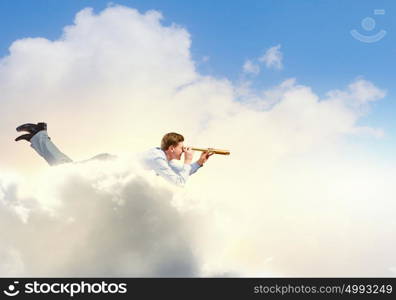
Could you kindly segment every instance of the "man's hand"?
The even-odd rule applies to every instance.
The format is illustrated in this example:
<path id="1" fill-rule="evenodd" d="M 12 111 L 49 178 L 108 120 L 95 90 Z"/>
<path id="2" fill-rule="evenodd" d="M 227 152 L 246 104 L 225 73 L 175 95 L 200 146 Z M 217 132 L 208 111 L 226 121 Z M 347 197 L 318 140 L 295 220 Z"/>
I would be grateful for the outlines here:
<path id="1" fill-rule="evenodd" d="M 203 165 L 209 158 L 209 157 L 213 155 L 215 153 L 208 151 L 206 151 L 202 153 L 198 161 L 197 162 L 199 165 L 203 166 Z"/>
<path id="2" fill-rule="evenodd" d="M 191 164 L 193 157 L 195 151 L 191 150 L 191 147 L 185 147 L 183 148 L 184 152 L 184 164 Z"/>

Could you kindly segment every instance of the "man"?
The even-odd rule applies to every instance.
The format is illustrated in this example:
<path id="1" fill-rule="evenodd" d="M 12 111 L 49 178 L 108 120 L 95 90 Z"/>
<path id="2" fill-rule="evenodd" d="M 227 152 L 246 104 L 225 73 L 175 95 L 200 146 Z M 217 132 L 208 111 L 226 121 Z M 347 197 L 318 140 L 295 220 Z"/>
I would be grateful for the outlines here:
<path id="1" fill-rule="evenodd" d="M 183 186 L 191 175 L 201 168 L 213 153 L 207 151 L 202 153 L 198 161 L 192 163 L 194 152 L 191 148 L 183 146 L 184 137 L 177 133 L 168 133 L 163 138 L 161 142 L 161 148 L 156 147 L 146 152 L 141 158 L 146 167 L 155 171 L 157 175 L 161 176 L 171 182 L 175 184 Z M 68 156 L 61 152 L 51 140 L 47 133 L 47 124 L 43 122 L 35 124 L 31 123 L 23 124 L 15 129 L 19 132 L 26 132 L 15 139 L 15 141 L 25 140 L 31 143 L 31 147 L 51 165 L 56 165 L 73 162 Z M 108 154 L 100 154 L 91 159 L 105 159 L 114 157 Z M 183 166 L 176 165 L 175 160 L 180 160 L 184 153 L 184 162 Z"/>
<path id="2" fill-rule="evenodd" d="M 148 168 L 155 170 L 157 174 L 178 185 L 184 185 L 191 174 L 192 176 L 209 158 L 213 153 L 207 151 L 202 153 L 198 161 L 192 163 L 194 152 L 191 148 L 183 146 L 184 137 L 177 133 L 172 132 L 165 135 L 162 139 L 161 144 L 161 148 L 157 147 L 150 150 L 143 155 L 143 161 Z M 183 166 L 179 166 L 174 160 L 180 160 L 183 153 L 184 153 L 184 162 Z"/>

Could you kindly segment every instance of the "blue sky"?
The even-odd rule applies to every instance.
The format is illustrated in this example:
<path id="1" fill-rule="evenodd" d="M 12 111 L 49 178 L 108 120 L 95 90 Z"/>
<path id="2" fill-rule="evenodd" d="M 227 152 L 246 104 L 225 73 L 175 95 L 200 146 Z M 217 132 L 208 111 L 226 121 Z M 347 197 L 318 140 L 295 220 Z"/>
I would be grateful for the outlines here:
<path id="1" fill-rule="evenodd" d="M 263 70 L 255 79 L 254 86 L 260 88 L 276 85 L 286 78 L 295 77 L 298 83 L 312 87 L 314 92 L 323 96 L 327 90 L 344 88 L 358 76 L 362 76 L 380 88 L 387 90 L 387 96 L 373 105 L 370 114 L 361 120 L 363 124 L 384 129 L 387 135 L 383 140 L 374 142 L 380 151 L 392 153 L 391 145 L 395 145 L 396 122 L 394 116 L 396 110 L 395 71 L 396 45 L 396 1 L 381 1 L 358 0 L 352 1 L 307 0 L 301 1 L 290 0 L 276 1 L 272 0 L 232 1 L 201 1 L 155 0 L 136 1 L 119 0 L 112 3 L 134 7 L 142 12 L 151 9 L 162 11 L 164 18 L 164 24 L 176 23 L 186 28 L 192 36 L 192 46 L 191 51 L 201 73 L 227 78 L 235 82 L 240 78 L 243 63 L 248 59 L 256 59 L 263 54 L 266 49 L 279 44 L 284 57 L 284 70 Z M 59 37 L 64 26 L 71 24 L 76 13 L 86 7 L 92 7 L 98 13 L 111 2 L 102 0 L 37 0 L 33 1 L 15 0 L 1 0 L 0 5 L 0 56 L 7 55 L 8 48 L 14 40 L 26 37 L 43 37 L 54 40 Z M 382 29 L 387 31 L 387 35 L 381 40 L 375 43 L 363 43 L 353 38 L 350 33 L 353 28 L 367 35 L 377 33 Z M 360 22 L 367 17 L 372 17 L 376 22 L 376 27 L 370 32 L 364 30 Z M 374 15 L 374 9 L 385 9 L 385 15 Z M 201 62 L 204 56 L 210 57 L 207 62 Z"/>

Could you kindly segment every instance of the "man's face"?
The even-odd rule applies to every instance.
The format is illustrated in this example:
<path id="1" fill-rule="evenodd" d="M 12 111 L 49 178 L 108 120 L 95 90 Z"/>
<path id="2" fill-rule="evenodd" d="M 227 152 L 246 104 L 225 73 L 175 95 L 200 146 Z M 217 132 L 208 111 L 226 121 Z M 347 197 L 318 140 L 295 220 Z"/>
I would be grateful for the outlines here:
<path id="1" fill-rule="evenodd" d="M 182 155 L 184 151 L 184 147 L 183 142 L 179 142 L 177 146 L 172 146 L 170 147 L 171 153 L 171 159 L 175 159 L 180 160 Z"/>

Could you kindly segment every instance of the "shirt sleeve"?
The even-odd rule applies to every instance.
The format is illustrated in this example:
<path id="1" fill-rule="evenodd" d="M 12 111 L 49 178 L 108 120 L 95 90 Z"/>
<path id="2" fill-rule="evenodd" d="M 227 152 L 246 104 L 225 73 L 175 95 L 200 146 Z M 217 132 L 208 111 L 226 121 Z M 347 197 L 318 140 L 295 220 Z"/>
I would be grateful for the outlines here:
<path id="1" fill-rule="evenodd" d="M 190 175 L 194 174 L 198 169 L 202 167 L 201 165 L 196 162 L 192 163 L 191 166 Z"/>
<path id="2" fill-rule="evenodd" d="M 192 167 L 190 164 L 184 164 L 183 167 L 178 170 L 175 170 L 170 167 L 168 163 L 165 159 L 161 157 L 157 157 L 154 161 L 154 168 L 156 173 L 171 182 L 180 186 L 184 186 L 191 173 Z"/>

